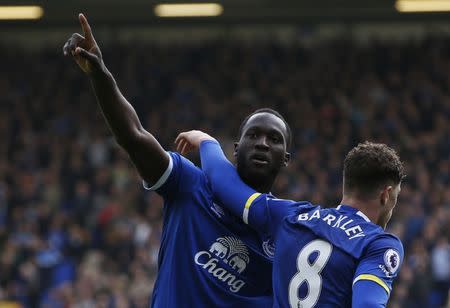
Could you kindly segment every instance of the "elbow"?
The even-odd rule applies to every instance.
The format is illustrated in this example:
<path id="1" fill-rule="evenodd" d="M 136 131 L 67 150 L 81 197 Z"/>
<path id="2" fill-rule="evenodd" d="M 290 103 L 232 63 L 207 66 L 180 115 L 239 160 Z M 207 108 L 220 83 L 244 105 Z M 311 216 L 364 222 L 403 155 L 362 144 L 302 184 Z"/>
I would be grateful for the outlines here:
<path id="1" fill-rule="evenodd" d="M 144 134 L 143 130 L 142 130 L 138 128 L 134 128 L 126 131 L 125 133 L 115 134 L 115 139 L 118 144 L 125 150 L 128 152 L 132 151 L 134 149 L 139 147 L 143 138 Z"/>

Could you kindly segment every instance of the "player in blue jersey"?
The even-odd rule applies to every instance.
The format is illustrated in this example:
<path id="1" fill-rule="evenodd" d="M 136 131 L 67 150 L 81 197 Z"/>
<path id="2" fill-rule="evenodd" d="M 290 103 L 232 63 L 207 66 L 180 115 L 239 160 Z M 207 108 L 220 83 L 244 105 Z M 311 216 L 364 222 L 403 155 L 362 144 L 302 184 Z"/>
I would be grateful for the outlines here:
<path id="1" fill-rule="evenodd" d="M 269 195 L 258 193 L 240 180 L 234 168 L 226 159 L 218 143 L 211 137 L 197 130 L 180 134 L 176 141 L 179 147 L 185 151 L 200 147 L 202 167 L 210 180 L 215 195 L 227 208 L 264 236 L 274 237 L 275 251 L 273 273 L 274 307 L 300 307 L 304 308 L 317 307 L 385 307 L 392 288 L 392 283 L 397 275 L 403 259 L 403 246 L 398 238 L 384 231 L 396 204 L 402 180 L 404 176 L 403 166 L 396 152 L 385 145 L 367 142 L 360 144 L 349 152 L 344 163 L 343 199 L 337 208 L 323 209 L 308 202 L 298 202 L 276 199 Z M 257 133 L 251 138 L 265 138 Z"/>
<path id="2" fill-rule="evenodd" d="M 164 199 L 163 229 L 158 263 L 159 271 L 152 297 L 152 307 L 271 307 L 273 299 L 271 280 L 273 249 L 271 239 L 256 232 L 223 208 L 220 202 L 214 199 L 210 185 L 204 173 L 179 154 L 165 151 L 153 136 L 143 128 L 133 108 L 123 96 L 117 86 L 114 79 L 105 66 L 99 47 L 95 41 L 86 18 L 80 14 L 79 18 L 85 36 L 74 33 L 63 47 L 64 55 L 71 55 L 90 79 L 100 107 L 117 141 L 127 152 L 145 182 L 146 188 L 157 191 Z M 290 130 L 283 118 L 274 110 L 262 109 L 247 117 L 240 128 L 240 139 L 236 145 L 237 169 L 243 180 L 257 191 L 269 192 L 279 170 L 288 163 L 289 155 L 286 151 L 290 138 Z M 264 135 L 267 139 L 256 140 L 249 135 L 249 131 Z"/>

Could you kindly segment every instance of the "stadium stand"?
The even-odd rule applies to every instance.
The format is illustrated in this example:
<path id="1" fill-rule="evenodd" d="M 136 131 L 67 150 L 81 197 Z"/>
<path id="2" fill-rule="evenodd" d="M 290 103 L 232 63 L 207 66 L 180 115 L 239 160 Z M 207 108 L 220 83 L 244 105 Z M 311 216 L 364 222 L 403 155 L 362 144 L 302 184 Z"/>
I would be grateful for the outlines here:
<path id="1" fill-rule="evenodd" d="M 275 194 L 284 198 L 309 200 L 331 207 L 340 202 L 342 159 L 351 147 L 364 140 L 383 142 L 397 149 L 408 166 L 408 177 L 389 229 L 401 238 L 405 246 L 406 258 L 389 304 L 393 308 L 445 307 L 450 285 L 450 93 L 450 40 L 428 38 L 422 41 L 395 43 L 372 42 L 364 47 L 347 40 L 333 40 L 310 48 L 299 44 L 247 43 L 220 40 L 203 44 L 153 46 L 142 44 L 108 45 L 103 47 L 104 57 L 124 93 L 134 105 L 148 130 L 155 133 L 167 149 L 172 149 L 175 136 L 184 129 L 200 129 L 218 136 L 230 157 L 239 124 L 247 113 L 261 107 L 273 107 L 286 116 L 293 130 L 292 164 L 277 180 Z M 146 307 L 156 273 L 162 210 L 161 198 L 143 190 L 138 176 L 122 151 L 114 142 L 100 114 L 87 81 L 70 59 L 65 59 L 60 51 L 48 48 L 33 54 L 10 46 L 3 46 L 0 50 L 2 69 L 0 77 L 0 223 L 0 300 L 11 305 L 19 303 L 26 307 Z"/>

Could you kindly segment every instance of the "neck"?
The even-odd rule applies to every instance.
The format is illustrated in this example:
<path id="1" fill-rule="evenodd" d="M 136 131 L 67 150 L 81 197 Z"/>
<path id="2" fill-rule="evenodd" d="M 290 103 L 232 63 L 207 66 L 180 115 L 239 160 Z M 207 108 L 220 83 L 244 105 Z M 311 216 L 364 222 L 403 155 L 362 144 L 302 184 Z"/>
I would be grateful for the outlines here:
<path id="1" fill-rule="evenodd" d="M 379 224 L 380 216 L 380 212 L 378 208 L 378 205 L 376 200 L 368 199 L 364 199 L 358 198 L 354 196 L 344 195 L 341 204 L 344 205 L 350 206 L 356 209 L 357 209 L 368 217 L 371 221 L 372 222 L 376 224 Z"/>
<path id="2" fill-rule="evenodd" d="M 253 177 L 246 178 L 245 176 L 241 176 L 242 180 L 248 185 L 255 190 L 260 193 L 268 193 L 270 192 L 274 182 L 274 180 L 266 181 Z"/>

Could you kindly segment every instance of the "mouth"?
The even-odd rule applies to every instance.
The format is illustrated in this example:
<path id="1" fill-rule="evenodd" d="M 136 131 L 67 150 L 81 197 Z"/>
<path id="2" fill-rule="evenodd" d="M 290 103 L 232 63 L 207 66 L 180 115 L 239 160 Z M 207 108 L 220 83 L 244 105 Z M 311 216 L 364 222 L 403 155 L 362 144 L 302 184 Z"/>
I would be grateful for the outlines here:
<path id="1" fill-rule="evenodd" d="M 268 165 L 270 162 L 269 158 L 266 155 L 262 154 L 254 154 L 250 156 L 250 161 L 257 165 Z"/>

